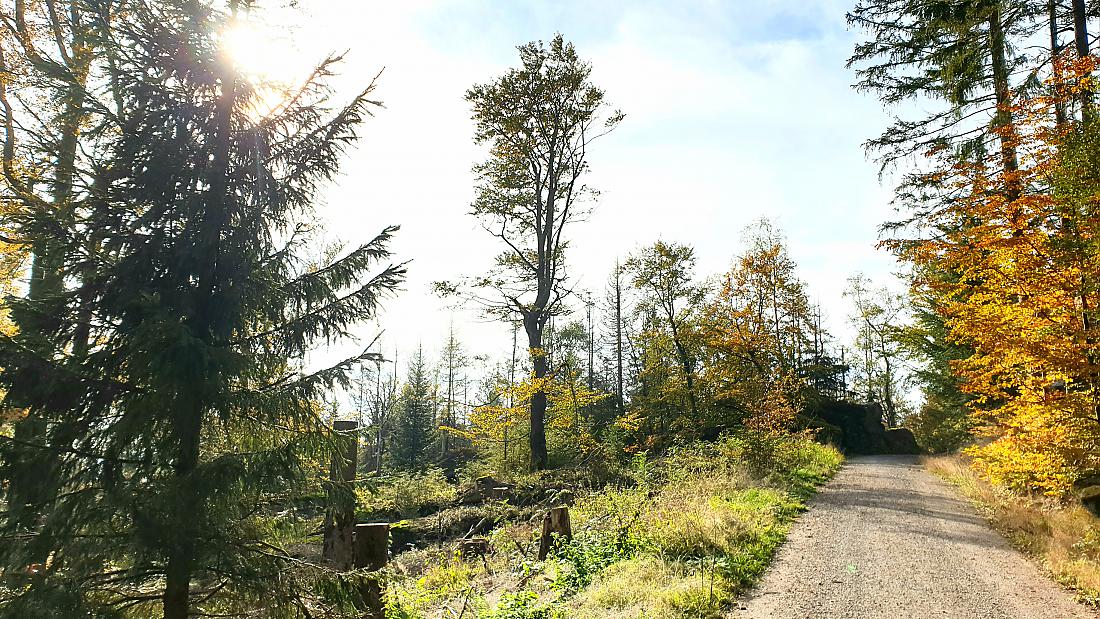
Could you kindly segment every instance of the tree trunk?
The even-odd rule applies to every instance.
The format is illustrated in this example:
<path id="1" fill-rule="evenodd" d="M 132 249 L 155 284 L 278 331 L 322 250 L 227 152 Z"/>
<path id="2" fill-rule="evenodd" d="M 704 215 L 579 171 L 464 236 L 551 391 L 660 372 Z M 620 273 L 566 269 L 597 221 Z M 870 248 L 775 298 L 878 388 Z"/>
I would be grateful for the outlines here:
<path id="1" fill-rule="evenodd" d="M 162 598 L 164 619 L 187 619 L 189 615 L 189 596 L 195 556 L 195 533 L 191 528 L 191 523 L 201 522 L 201 515 L 193 512 L 202 510 L 204 506 L 194 498 L 193 488 L 196 480 L 190 478 L 198 467 L 203 410 L 201 404 L 195 402 L 184 412 L 175 411 L 178 416 L 173 423 L 180 445 L 175 468 L 180 495 L 177 503 L 193 511 L 186 522 L 177 522 L 171 533 L 176 539 L 169 549 L 165 575 L 165 587 Z"/>
<path id="2" fill-rule="evenodd" d="M 1090 55 L 1090 49 L 1087 26 L 1086 0 L 1073 0 L 1072 4 L 1076 50 L 1078 57 L 1084 58 Z M 1091 120 L 1093 115 L 1093 96 L 1087 89 L 1082 89 L 1080 96 L 1083 120 Z"/>
<path id="3" fill-rule="evenodd" d="M 169 560 L 166 572 L 165 590 L 163 596 L 163 619 L 189 619 L 189 604 L 190 582 L 194 550 L 194 541 L 189 541 L 174 552 Z"/>
<path id="4" fill-rule="evenodd" d="M 552 508 L 544 517 L 538 559 L 540 561 L 545 560 L 556 541 L 554 538 L 572 540 L 572 535 L 569 512 L 566 506 Z"/>
<path id="5" fill-rule="evenodd" d="M 86 83 L 93 50 L 88 44 L 86 33 L 78 22 L 74 21 L 71 41 L 68 47 L 70 62 L 65 65 L 71 80 L 63 97 L 57 130 L 61 137 L 57 146 L 53 186 L 51 190 L 52 207 L 57 210 L 63 223 L 69 222 L 80 131 L 85 118 Z M 56 454 L 46 449 L 22 448 L 22 458 L 30 477 L 17 472 L 9 481 L 8 498 L 13 523 L 26 530 L 35 526 L 40 512 L 54 497 L 57 491 L 54 471 L 58 465 Z M 30 274 L 26 297 L 33 302 L 42 302 L 64 293 L 63 273 L 65 256 L 56 239 L 41 236 L 32 243 Z M 24 418 L 15 424 L 16 438 L 34 445 L 46 443 L 47 421 L 41 417 L 41 411 L 31 409 Z M 21 332 L 48 334 L 57 326 L 56 316 L 42 313 L 36 309 L 30 313 L 14 310 L 11 317 Z M 66 25 L 52 22 L 52 27 L 61 32 Z M 27 31 L 19 35 L 32 36 Z"/>
<path id="6" fill-rule="evenodd" d="M 997 111 L 994 117 L 994 128 L 1001 130 L 999 136 L 1003 170 L 1007 174 L 1014 174 L 1018 169 L 1018 159 L 1016 149 L 1016 137 L 1013 128 L 1012 99 L 1009 82 L 1009 69 L 1007 65 L 1005 37 L 1000 9 L 993 10 L 989 18 L 989 44 Z M 1012 201 L 1019 197 L 1021 192 L 1016 179 L 1010 179 L 1009 183 L 1008 199 Z"/>
<path id="7" fill-rule="evenodd" d="M 389 525 L 385 523 L 357 524 L 354 530 L 354 548 L 352 566 L 356 569 L 365 569 L 374 573 L 383 569 L 388 561 L 389 541 Z M 382 583 L 375 573 L 365 579 L 360 585 L 361 608 L 365 613 L 365 617 L 373 619 L 382 619 L 385 615 Z"/>
<path id="8" fill-rule="evenodd" d="M 623 416 L 625 407 L 624 396 L 623 361 L 621 291 L 621 271 L 617 262 L 616 264 L 615 283 L 615 320 L 616 342 L 616 395 L 617 399 L 616 403 L 618 414 Z"/>
<path id="9" fill-rule="evenodd" d="M 215 308 L 221 304 L 218 293 L 221 235 L 231 215 L 227 189 L 232 147 L 232 118 L 235 105 L 237 84 L 236 75 L 228 71 L 220 75 L 223 91 L 215 106 L 214 133 L 211 137 L 214 145 L 209 175 L 210 185 L 204 197 L 204 208 L 196 251 L 206 259 L 196 270 L 197 287 L 200 303 L 190 322 L 209 347 L 212 340 L 228 336 L 224 325 L 214 318 Z M 163 600 L 164 619 L 186 619 L 189 615 L 189 594 L 195 556 L 196 533 L 191 527 L 203 521 L 201 514 L 206 507 L 192 489 L 197 480 L 190 479 L 198 465 L 205 404 L 199 395 L 207 385 L 187 385 L 179 390 L 184 397 L 181 406 L 174 411 L 173 428 L 180 445 L 176 465 L 176 476 L 180 483 L 180 505 L 192 511 L 190 518 L 176 522 L 176 542 L 169 549 Z M 233 18 L 237 12 L 237 0 L 230 0 L 230 8 Z"/>
<path id="10" fill-rule="evenodd" d="M 531 396 L 530 409 L 530 449 L 531 467 L 535 470 L 541 470 L 546 468 L 548 464 L 548 458 L 545 429 L 545 417 L 547 405 L 547 397 L 545 391 L 539 387 Z M 533 368 L 534 380 L 538 383 L 548 375 L 548 362 L 546 351 L 542 350 L 542 328 L 537 316 L 530 314 L 524 317 L 524 325 L 528 336 L 531 359 Z"/>
<path id="11" fill-rule="evenodd" d="M 354 485 L 357 457 L 357 437 L 349 434 L 357 432 L 359 426 L 355 421 L 334 421 L 334 431 L 341 434 L 337 439 L 338 446 L 332 457 L 330 468 L 330 483 L 334 484 L 328 495 L 329 503 L 324 524 L 323 550 L 322 556 L 333 564 L 336 570 L 348 570 L 353 563 L 352 548 L 352 538 L 355 522 Z"/>
<path id="12" fill-rule="evenodd" d="M 1061 52 L 1061 46 L 1059 40 L 1059 30 L 1057 16 L 1057 0 L 1048 0 L 1048 20 L 1050 45 L 1052 64 L 1052 70 L 1057 62 Z M 1065 124 L 1067 119 L 1065 103 L 1060 96 L 1055 99 L 1055 116 L 1057 125 L 1061 126 Z"/>
<path id="13" fill-rule="evenodd" d="M 674 317 L 674 313 L 669 310 L 669 321 L 674 345 L 677 351 L 680 361 L 686 384 L 688 395 L 690 411 L 693 418 L 698 418 L 697 403 L 694 382 L 694 369 L 693 364 L 681 339 L 679 328 Z"/>

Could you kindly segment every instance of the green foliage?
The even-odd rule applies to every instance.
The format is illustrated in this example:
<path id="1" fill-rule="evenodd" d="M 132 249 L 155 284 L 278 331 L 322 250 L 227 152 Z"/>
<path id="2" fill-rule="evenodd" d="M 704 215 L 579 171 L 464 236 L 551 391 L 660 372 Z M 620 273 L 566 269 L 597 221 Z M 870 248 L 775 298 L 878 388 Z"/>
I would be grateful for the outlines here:
<path id="1" fill-rule="evenodd" d="M 388 516 L 402 518 L 416 517 L 426 510 L 437 509 L 453 501 L 457 493 L 456 487 L 449 482 L 441 469 L 433 468 L 422 472 L 401 472 L 381 478 L 375 484 L 374 490 L 357 488 L 358 502 L 358 511 L 367 517 L 381 517 Z"/>
<path id="2" fill-rule="evenodd" d="M 550 604 L 539 604 L 537 594 L 527 591 L 504 595 L 496 609 L 480 615 L 481 619 L 563 619 L 567 616 L 562 609 Z"/>
<path id="3" fill-rule="evenodd" d="M 60 208 L 29 209 L 19 218 L 20 235 L 34 243 L 51 238 L 63 279 L 54 293 L 12 305 L 26 328 L 2 338 L 4 405 L 28 411 L 13 440 L 0 442 L 7 510 L 0 515 L 0 563 L 11 587 L 0 588 L 0 615 L 27 616 L 25 610 L 56 616 L 294 615 L 310 605 L 343 602 L 316 599 L 330 573 L 295 559 L 290 550 L 298 515 L 288 505 L 309 487 L 335 443 L 316 403 L 335 387 L 347 385 L 351 367 L 371 357 L 367 352 L 307 374 L 299 361 L 320 342 L 341 340 L 401 284 L 405 269 L 388 263 L 393 228 L 331 260 L 315 261 L 309 233 L 318 187 L 337 174 L 341 156 L 372 106 L 369 88 L 340 105 L 325 84 L 335 61 L 330 59 L 269 117 L 257 118 L 254 108 L 265 91 L 226 62 L 219 38 L 232 16 L 209 3 L 136 1 L 122 3 L 74 2 L 70 8 L 89 26 L 87 45 L 96 99 L 80 127 L 72 203 Z M 44 80 L 70 80 L 65 71 L 45 70 Z M 72 138 L 43 129 L 45 142 Z M 25 577 L 27 564 L 41 564 L 38 576 Z"/>
<path id="4" fill-rule="evenodd" d="M 430 450 L 434 443 L 437 429 L 436 416 L 438 405 L 436 387 L 430 375 L 422 349 L 418 349 L 417 355 L 410 364 L 406 383 L 403 388 L 398 403 L 390 443 L 390 453 L 393 466 L 401 470 L 411 470 L 427 468 L 431 460 Z"/>
<path id="5" fill-rule="evenodd" d="M 932 400 L 926 392 L 927 400 L 918 412 L 906 418 L 904 426 L 910 429 L 921 448 L 930 453 L 948 453 L 956 451 L 968 445 L 973 439 L 972 432 L 976 424 L 968 409 L 963 406 L 956 406 Z"/>
<path id="6" fill-rule="evenodd" d="M 635 487 L 610 490 L 583 498 L 572 511 L 580 528 L 574 541 L 558 550 L 555 586 L 567 596 L 577 596 L 571 604 L 583 616 L 599 616 L 601 609 L 628 607 L 648 616 L 675 616 L 686 612 L 692 616 L 719 616 L 736 595 L 762 574 L 814 486 L 826 480 L 839 468 L 842 458 L 836 450 L 799 437 L 746 431 L 715 443 L 697 443 L 679 448 L 642 475 L 644 483 Z"/>
<path id="7" fill-rule="evenodd" d="M 484 617 L 604 617 L 608 615 L 660 617 L 718 617 L 728 610 L 733 598 L 762 574 L 812 489 L 837 471 L 842 459 L 836 449 L 811 442 L 803 437 L 744 431 L 714 442 L 696 442 L 676 448 L 663 458 L 649 459 L 638 453 L 630 465 L 607 477 L 591 478 L 585 470 L 542 471 L 513 478 L 513 495 L 518 504 L 554 500 L 556 487 L 565 486 L 577 490 L 571 513 L 574 538 L 557 546 L 546 562 L 534 562 L 529 554 L 537 542 L 537 529 L 524 522 L 512 522 L 489 535 L 495 551 L 487 558 L 463 560 L 448 549 L 411 559 L 410 565 L 426 565 L 415 577 L 402 579 L 391 588 L 390 617 L 432 617 L 443 607 L 464 606 L 469 614 Z M 488 593 L 503 586 L 506 593 L 495 605 L 487 602 Z M 750 471 L 749 458 L 765 452 L 762 460 Z M 772 469 L 760 468 L 765 461 Z"/>
<path id="8" fill-rule="evenodd" d="M 560 545 L 553 556 L 560 564 L 552 585 L 562 591 L 564 595 L 572 595 L 588 586 L 596 576 L 609 566 L 634 556 L 646 546 L 647 542 L 632 525 L 616 529 L 587 531 L 574 538 L 571 543 Z"/>
<path id="9" fill-rule="evenodd" d="M 913 377 L 924 394 L 925 402 L 917 412 L 907 417 L 904 425 L 912 430 L 919 445 L 929 453 L 944 453 L 955 451 L 967 445 L 972 439 L 972 431 L 976 425 L 967 406 L 970 397 L 962 392 L 959 379 L 952 370 L 952 363 L 970 356 L 974 350 L 949 339 L 948 328 L 935 296 L 914 290 L 909 296 L 914 318 L 913 322 L 899 330 L 898 339 L 908 358 L 914 362 Z M 950 273 L 929 273 L 924 277 L 951 278 Z"/>
<path id="10" fill-rule="evenodd" d="M 411 583 L 406 582 L 401 586 L 390 586 L 386 598 L 386 618 L 418 619 L 427 616 L 432 606 L 444 600 L 459 596 L 463 598 L 472 611 L 484 607 L 484 603 L 473 587 L 473 581 L 480 572 L 480 566 L 475 563 L 467 562 L 455 554 L 444 554 L 431 564 L 421 576 Z"/>

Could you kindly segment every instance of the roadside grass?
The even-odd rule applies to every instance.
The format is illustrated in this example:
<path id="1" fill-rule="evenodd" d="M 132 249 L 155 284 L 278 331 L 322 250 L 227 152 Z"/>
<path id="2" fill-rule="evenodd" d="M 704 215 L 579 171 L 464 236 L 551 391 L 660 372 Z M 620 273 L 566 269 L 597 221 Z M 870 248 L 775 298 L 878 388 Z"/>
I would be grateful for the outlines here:
<path id="1" fill-rule="evenodd" d="M 389 578 L 387 617 L 411 618 L 444 616 L 495 619 L 719 617 L 730 608 L 736 596 L 760 577 L 816 487 L 834 474 L 844 460 L 838 451 L 800 437 L 740 433 L 713 443 L 697 443 L 679 448 L 658 461 L 638 457 L 618 478 L 626 481 L 578 493 L 571 508 L 574 540 L 560 545 L 547 561 L 535 561 L 539 523 L 526 521 L 501 522 L 490 536 L 493 552 L 484 558 L 462 559 L 447 545 L 402 554 Z"/>
<path id="2" fill-rule="evenodd" d="M 1037 559 L 1057 582 L 1074 590 L 1078 600 L 1100 608 L 1100 520 L 1077 503 L 1063 504 L 1050 499 L 1022 496 L 998 488 L 981 478 L 961 456 L 925 457 L 924 462 L 927 469 L 955 486 L 987 516 L 994 527 L 1012 542 L 1014 546 Z"/>
<path id="3" fill-rule="evenodd" d="M 576 511 L 585 537 L 634 540 L 618 546 L 624 549 L 621 560 L 612 562 L 566 602 L 570 617 L 720 617 L 737 596 L 761 576 L 815 487 L 832 476 L 843 461 L 838 451 L 798 438 L 742 434 L 711 444 L 694 445 L 669 455 L 646 480 L 628 491 L 636 496 L 633 500 L 617 498 L 609 504 L 599 496 L 578 503 Z M 609 521 L 630 522 L 629 527 L 607 525 Z"/>

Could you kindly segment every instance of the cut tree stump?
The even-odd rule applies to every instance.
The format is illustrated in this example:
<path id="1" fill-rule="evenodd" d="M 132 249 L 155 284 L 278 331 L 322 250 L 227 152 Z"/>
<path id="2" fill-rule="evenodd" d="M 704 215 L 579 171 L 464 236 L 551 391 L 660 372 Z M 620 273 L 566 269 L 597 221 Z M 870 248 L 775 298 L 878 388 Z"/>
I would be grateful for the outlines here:
<path id="1" fill-rule="evenodd" d="M 388 561 L 389 541 L 389 524 L 385 523 L 355 524 L 354 531 L 354 541 L 353 564 L 355 569 L 365 569 L 374 573 L 383 569 Z M 364 616 L 371 619 L 384 619 L 383 587 L 378 574 L 371 574 L 360 584 L 360 594 Z"/>
<path id="2" fill-rule="evenodd" d="M 479 538 L 473 538 L 461 540 L 459 544 L 459 554 L 465 558 L 488 555 L 489 549 L 489 542 L 487 538 Z"/>
<path id="3" fill-rule="evenodd" d="M 572 540 L 572 535 L 568 507 L 553 507 L 545 516 L 543 520 L 543 526 L 538 557 L 540 561 L 546 558 L 557 539 Z"/>
<path id="4" fill-rule="evenodd" d="M 353 563 L 353 540 L 355 503 L 354 494 L 354 481 L 356 474 L 357 450 L 357 438 L 355 433 L 358 428 L 357 421 L 340 421 L 334 422 L 334 430 L 340 435 L 336 438 L 340 446 L 333 455 L 330 467 L 330 481 L 332 485 L 328 493 L 328 502 L 324 525 L 324 538 L 322 556 L 338 570 L 345 571 L 351 568 Z"/>

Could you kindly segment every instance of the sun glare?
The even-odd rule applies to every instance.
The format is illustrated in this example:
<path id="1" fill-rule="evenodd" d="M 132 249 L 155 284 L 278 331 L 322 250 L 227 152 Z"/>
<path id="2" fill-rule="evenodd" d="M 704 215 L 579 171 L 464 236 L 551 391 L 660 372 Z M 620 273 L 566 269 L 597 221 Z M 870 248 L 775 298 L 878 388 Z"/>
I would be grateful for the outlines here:
<path id="1" fill-rule="evenodd" d="M 221 36 L 221 44 L 224 52 L 237 68 L 254 86 L 254 114 L 258 117 L 267 116 L 281 105 L 293 89 L 304 80 L 309 68 L 303 62 L 303 55 L 286 34 L 274 30 L 254 21 L 239 20 L 224 30 Z"/>

